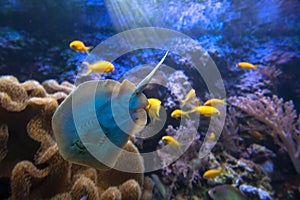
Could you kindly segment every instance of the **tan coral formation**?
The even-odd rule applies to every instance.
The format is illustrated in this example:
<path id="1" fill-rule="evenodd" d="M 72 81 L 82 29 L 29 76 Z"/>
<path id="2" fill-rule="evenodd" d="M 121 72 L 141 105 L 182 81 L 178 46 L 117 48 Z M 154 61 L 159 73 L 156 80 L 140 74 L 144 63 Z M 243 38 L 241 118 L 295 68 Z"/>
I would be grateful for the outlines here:
<path id="1" fill-rule="evenodd" d="M 41 155 L 41 157 L 49 159 L 37 159 L 41 161 L 39 164 L 49 164 L 44 169 L 38 170 L 31 162 L 23 161 L 17 164 L 13 171 L 12 182 L 12 193 L 13 191 L 12 199 L 17 199 L 21 196 L 26 199 L 38 199 L 45 198 L 60 199 L 64 198 L 69 199 L 77 199 L 84 196 L 88 199 L 92 199 L 109 200 L 107 199 L 137 200 L 141 199 L 142 193 L 141 185 L 137 181 L 142 179 L 144 174 L 135 175 L 135 174 L 125 176 L 124 172 L 119 172 L 112 169 L 113 173 L 108 173 L 113 176 L 105 182 L 100 180 L 102 175 L 106 179 L 110 176 L 105 176 L 105 172 L 82 166 L 76 165 L 72 167 L 70 163 L 64 160 L 59 153 L 56 145 L 49 148 L 45 153 L 46 155 Z M 146 197 L 152 197 L 148 194 L 152 191 L 152 186 L 148 184 L 146 188 L 145 186 Z M 133 144 L 129 141 L 126 149 L 132 149 Z M 26 178 L 26 182 L 21 182 L 24 184 L 20 184 L 20 178 Z M 115 184 L 124 179 L 128 179 L 120 184 Z M 134 164 L 142 165 L 142 162 Z M 37 182 L 40 184 L 33 184 Z"/>
<path id="2" fill-rule="evenodd" d="M 71 84 L 67 82 L 63 82 L 60 84 L 56 83 L 58 82 L 54 80 L 47 80 L 42 83 L 43 86 L 47 92 L 47 93 L 52 94 L 59 92 L 64 92 L 62 93 L 68 94 L 76 87 Z"/>
<path id="3" fill-rule="evenodd" d="M 8 150 L 7 149 L 7 144 L 9 135 L 8 132 L 8 128 L 6 124 L 1 124 L 0 127 L 0 163 L 3 160 L 6 155 Z"/>
<path id="4" fill-rule="evenodd" d="M 125 147 L 124 150 L 137 154 L 130 160 L 123 155 L 120 156 L 119 165 L 125 164 L 129 165 L 134 161 L 134 167 L 142 173 L 130 173 L 122 172 L 112 169 L 105 172 L 90 168 L 73 164 L 63 159 L 59 153 L 55 140 L 52 133 L 51 120 L 52 116 L 60 102 L 71 92 L 74 87 L 72 84 L 65 82 L 60 85 L 55 81 L 45 81 L 42 85 L 35 81 L 27 81 L 23 83 L 19 83 L 17 79 L 11 76 L 0 77 L 0 177 L 10 177 L 11 181 L 11 189 L 12 193 L 10 199 L 80 199 L 80 198 L 105 200 L 110 199 L 151 199 L 153 185 L 147 180 L 144 188 L 143 162 L 136 147 L 129 141 Z"/>
<path id="5" fill-rule="evenodd" d="M 2 160 L 0 166 L 0 177 L 10 177 L 12 169 L 19 161 L 26 160 L 33 161 L 33 157 L 39 147 L 39 143 L 44 137 L 38 133 L 43 132 L 46 137 L 52 137 L 51 122 L 51 118 L 58 105 L 57 100 L 50 95 L 48 95 L 43 87 L 36 81 L 27 81 L 23 83 L 19 83 L 15 77 L 9 76 L 4 76 L 0 78 L 0 124 L 4 124 L 1 126 L 7 126 L 8 140 L 5 144 L 5 139 L 3 129 L 1 129 L 0 137 L 1 141 L 0 148 L 1 146 L 1 154 Z M 32 122 L 38 121 L 42 124 Z M 39 128 L 34 126 L 39 125 Z M 4 151 L 7 151 L 4 156 Z M 37 129 L 41 131 L 36 131 Z"/>
<path id="6" fill-rule="evenodd" d="M 20 86 L 16 79 L 10 76 L 5 76 L 0 79 L 0 102 L 1 108 L 3 108 L 8 111 L 16 111 L 16 112 L 24 110 L 26 106 L 26 101 L 28 97 L 25 89 Z"/>
<path id="7" fill-rule="evenodd" d="M 144 188 L 142 195 L 141 200 L 147 200 L 152 199 L 153 191 L 152 191 L 154 186 L 152 181 L 151 178 L 147 177 L 145 177 L 144 182 L 144 186 L 143 190 Z"/>

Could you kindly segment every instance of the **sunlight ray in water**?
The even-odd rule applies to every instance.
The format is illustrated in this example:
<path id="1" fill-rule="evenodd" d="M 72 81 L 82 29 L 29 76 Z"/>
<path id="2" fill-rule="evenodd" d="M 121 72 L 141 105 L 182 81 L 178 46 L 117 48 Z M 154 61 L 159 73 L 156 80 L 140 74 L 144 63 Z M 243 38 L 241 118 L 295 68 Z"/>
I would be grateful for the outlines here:
<path id="1" fill-rule="evenodd" d="M 130 1 L 126 0 L 105 0 L 107 8 L 111 18 L 114 25 L 118 30 L 118 31 L 131 29 L 132 28 L 145 27 L 154 26 L 153 21 L 151 21 L 152 17 L 157 15 L 159 10 L 160 9 L 154 9 L 152 8 L 157 6 L 156 0 L 152 0 L 144 4 L 143 1 L 133 0 Z"/>

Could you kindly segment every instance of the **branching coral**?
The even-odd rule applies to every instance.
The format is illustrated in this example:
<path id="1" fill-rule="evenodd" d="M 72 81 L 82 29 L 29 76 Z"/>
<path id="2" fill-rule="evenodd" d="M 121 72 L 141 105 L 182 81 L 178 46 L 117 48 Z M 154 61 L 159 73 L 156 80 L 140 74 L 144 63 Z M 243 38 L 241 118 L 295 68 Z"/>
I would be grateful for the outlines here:
<path id="1" fill-rule="evenodd" d="M 272 130 L 267 132 L 272 136 L 275 142 L 283 148 L 286 149 L 295 168 L 298 174 L 300 174 L 300 116 L 297 116 L 296 111 L 294 108 L 293 102 L 291 101 L 284 102 L 284 100 L 274 95 L 273 97 L 266 97 L 260 93 L 256 93 L 256 95 L 251 98 L 249 97 L 234 97 L 230 98 L 230 103 L 240 109 L 260 122 L 264 124 Z"/>
<path id="2" fill-rule="evenodd" d="M 199 139 L 200 135 L 197 133 L 197 129 L 194 125 L 195 122 L 191 120 L 187 120 L 187 126 L 180 126 L 177 130 L 170 125 L 166 130 L 167 133 L 177 139 L 177 140 L 185 142 L 185 144 L 189 144 L 189 146 L 185 153 L 175 162 L 170 165 L 166 167 L 161 171 L 164 176 L 164 181 L 170 183 L 170 187 L 171 191 L 177 188 L 177 184 L 182 181 L 191 188 L 192 188 L 193 183 L 197 182 L 199 177 L 198 168 L 194 163 L 193 159 L 198 159 L 198 154 L 201 144 Z M 171 154 L 167 151 L 159 150 L 158 154 L 165 166 L 169 163 L 174 159 Z M 193 141 L 189 141 L 192 137 Z"/>
<path id="3" fill-rule="evenodd" d="M 226 117 L 224 127 L 222 131 L 221 136 L 222 143 L 225 149 L 230 151 L 231 152 L 238 152 L 239 150 L 239 146 L 240 142 L 242 139 L 238 134 L 239 131 L 238 120 L 237 116 L 239 115 L 235 109 L 231 106 L 229 108 L 228 106 L 228 111 Z"/>
<path id="4" fill-rule="evenodd" d="M 185 96 L 191 88 L 191 84 L 188 80 L 188 78 L 184 73 L 183 71 L 175 71 L 173 74 L 172 73 L 168 79 L 167 87 L 175 97 L 176 98 L 178 98 L 175 100 L 183 100 Z"/>
<path id="5" fill-rule="evenodd" d="M 234 92 L 238 94 L 252 94 L 260 90 L 263 90 L 265 94 L 271 94 L 274 92 L 276 84 L 278 83 L 278 76 L 280 76 L 282 72 L 274 66 L 261 66 L 257 69 L 259 70 L 251 71 L 250 71 L 242 75 L 237 84 L 234 84 L 234 88 L 235 88 Z"/>

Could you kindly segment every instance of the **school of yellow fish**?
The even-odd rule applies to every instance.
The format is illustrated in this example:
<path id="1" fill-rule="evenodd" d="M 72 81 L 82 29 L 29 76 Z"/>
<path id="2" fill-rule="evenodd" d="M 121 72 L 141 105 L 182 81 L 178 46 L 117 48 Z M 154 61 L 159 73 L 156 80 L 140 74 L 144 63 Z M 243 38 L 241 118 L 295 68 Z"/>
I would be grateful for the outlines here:
<path id="1" fill-rule="evenodd" d="M 182 107 L 187 106 L 189 103 L 192 109 L 183 111 L 185 110 L 176 109 L 171 113 L 171 117 L 177 119 L 181 117 L 185 117 L 189 118 L 189 114 L 196 113 L 200 115 L 202 115 L 206 117 L 216 116 L 220 116 L 220 112 L 217 108 L 217 106 L 224 104 L 226 104 L 225 99 L 211 99 L 207 100 L 202 106 L 200 100 L 196 97 L 196 93 L 194 89 L 191 89 L 186 95 L 184 99 L 181 102 Z M 176 139 L 171 136 L 168 136 L 170 141 L 173 143 L 182 145 Z M 209 136 L 209 140 L 214 141 L 215 139 L 215 135 L 216 134 L 212 133 Z"/>
<path id="2" fill-rule="evenodd" d="M 207 117 L 216 116 L 220 116 L 220 111 L 216 108 L 220 105 L 226 104 L 225 99 L 218 99 L 212 98 L 201 104 L 200 100 L 196 97 L 196 93 L 194 89 L 191 89 L 181 101 L 181 107 L 185 108 L 190 105 L 191 109 L 185 110 L 176 109 L 171 113 L 171 117 L 177 119 L 183 117 L 189 118 L 189 114 L 195 113 Z M 82 64 L 87 66 L 88 70 L 81 76 L 87 76 L 93 72 L 97 74 L 104 74 L 115 71 L 114 65 L 107 61 L 101 60 L 94 63 L 83 62 Z M 153 124 L 160 119 L 160 111 L 162 102 L 158 99 L 154 98 L 148 98 L 148 105 L 145 109 L 147 112 L 151 121 Z M 92 47 L 87 47 L 82 41 L 76 40 L 70 43 L 69 47 L 77 52 L 84 53 L 88 54 Z M 213 179 L 222 174 L 225 173 L 225 168 L 223 164 L 221 169 L 217 168 L 208 170 L 204 172 L 203 177 L 209 179 Z M 174 138 L 175 137 L 170 136 L 163 136 L 161 139 L 164 144 L 179 148 L 183 145 Z M 247 62 L 240 62 L 235 65 L 242 69 L 247 69 L 257 70 L 257 66 Z M 250 131 L 249 134 L 259 139 L 263 139 L 264 136 L 258 131 Z M 214 141 L 215 139 L 215 135 L 213 132 L 208 135 L 209 140 Z"/>

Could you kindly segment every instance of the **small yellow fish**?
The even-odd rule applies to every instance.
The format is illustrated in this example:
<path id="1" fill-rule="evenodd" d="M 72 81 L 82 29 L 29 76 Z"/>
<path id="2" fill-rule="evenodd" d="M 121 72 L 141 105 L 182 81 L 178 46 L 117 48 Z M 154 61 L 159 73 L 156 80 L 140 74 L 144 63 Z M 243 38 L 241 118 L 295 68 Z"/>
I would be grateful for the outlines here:
<path id="1" fill-rule="evenodd" d="M 166 144 L 176 147 L 180 147 L 183 145 L 179 143 L 176 139 L 171 136 L 163 136 L 162 139 L 162 141 Z"/>
<path id="2" fill-rule="evenodd" d="M 177 118 L 176 119 L 182 116 L 185 116 L 189 118 L 189 114 L 188 116 L 189 113 L 188 112 L 177 109 L 175 110 L 171 113 L 171 117 L 173 118 Z"/>
<path id="3" fill-rule="evenodd" d="M 211 106 L 196 106 L 198 107 L 194 107 L 190 112 L 192 113 L 193 112 L 198 112 L 198 113 L 207 117 L 215 116 L 219 116 L 220 115 L 220 111 L 216 108 Z"/>
<path id="4" fill-rule="evenodd" d="M 97 62 L 93 64 L 89 64 L 88 62 L 85 62 L 81 63 L 87 65 L 88 69 L 88 71 L 84 74 L 81 76 L 86 76 L 90 74 L 91 72 L 98 73 L 105 73 L 103 74 L 114 71 L 115 69 L 113 64 L 107 61 L 97 61 Z"/>
<path id="5" fill-rule="evenodd" d="M 204 104 L 206 106 L 210 106 L 215 107 L 220 105 L 225 104 L 225 99 L 221 100 L 222 99 L 209 99 L 211 100 L 207 100 Z"/>
<path id="6" fill-rule="evenodd" d="M 208 139 L 211 141 L 215 141 L 215 133 L 213 132 L 209 135 Z"/>
<path id="7" fill-rule="evenodd" d="M 253 136 L 259 139 L 260 140 L 262 140 L 264 137 L 260 132 L 256 131 L 250 131 L 249 133 Z"/>
<path id="8" fill-rule="evenodd" d="M 161 105 L 161 101 L 159 99 L 153 98 L 149 98 L 148 101 L 148 105 L 145 109 L 148 113 L 150 118 L 153 122 L 154 124 L 156 120 L 160 120 L 159 117 L 159 113 Z"/>
<path id="9" fill-rule="evenodd" d="M 189 101 L 190 102 L 195 98 L 196 94 L 194 89 L 191 89 L 187 94 L 184 100 L 180 101 L 182 102 L 182 106 L 186 105 Z"/>
<path id="10" fill-rule="evenodd" d="M 254 65 L 250 63 L 246 62 L 238 62 L 240 63 L 236 64 L 236 68 L 237 67 L 244 69 L 252 69 L 257 70 L 257 66 Z"/>
<path id="11" fill-rule="evenodd" d="M 77 52 L 85 53 L 89 53 L 87 52 L 93 47 L 86 47 L 84 43 L 82 41 L 76 40 L 72 42 L 71 42 L 69 46 L 71 46 L 69 47 Z"/>
<path id="12" fill-rule="evenodd" d="M 225 173 L 225 168 L 223 164 L 221 169 L 210 169 L 206 171 L 203 175 L 204 178 L 214 179 L 216 177 L 224 173 Z"/>

